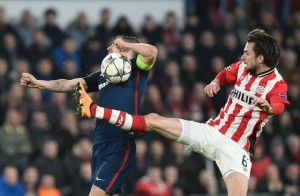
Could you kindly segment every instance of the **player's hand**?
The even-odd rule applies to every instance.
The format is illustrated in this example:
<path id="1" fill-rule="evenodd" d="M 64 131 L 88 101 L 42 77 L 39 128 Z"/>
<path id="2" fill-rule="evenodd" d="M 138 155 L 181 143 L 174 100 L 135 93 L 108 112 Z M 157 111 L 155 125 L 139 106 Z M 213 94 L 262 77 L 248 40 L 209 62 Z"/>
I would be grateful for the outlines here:
<path id="1" fill-rule="evenodd" d="M 214 81 L 209 84 L 205 86 L 204 91 L 209 97 L 213 97 L 216 93 L 217 94 L 220 89 L 220 86 L 218 82 L 214 82 Z"/>
<path id="2" fill-rule="evenodd" d="M 114 44 L 121 52 L 125 52 L 130 49 L 127 47 L 127 42 L 124 41 L 120 38 L 116 38 L 118 39 L 114 40 Z"/>
<path id="3" fill-rule="evenodd" d="M 257 106 L 264 111 L 269 114 L 272 114 L 273 113 L 273 109 L 272 107 L 266 99 L 259 97 L 257 98 L 255 98 L 253 102 L 253 104 Z"/>
<path id="4" fill-rule="evenodd" d="M 21 79 L 20 80 L 20 84 L 24 86 L 31 87 L 29 88 L 34 88 L 38 87 L 38 80 L 32 75 L 28 73 L 22 73 Z"/>

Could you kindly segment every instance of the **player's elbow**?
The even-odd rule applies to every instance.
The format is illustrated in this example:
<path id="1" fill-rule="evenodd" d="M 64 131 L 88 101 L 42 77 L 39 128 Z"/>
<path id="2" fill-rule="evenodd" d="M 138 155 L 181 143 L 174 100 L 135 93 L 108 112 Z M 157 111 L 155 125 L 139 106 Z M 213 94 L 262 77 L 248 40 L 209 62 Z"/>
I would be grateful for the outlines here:
<path id="1" fill-rule="evenodd" d="M 284 112 L 284 109 L 285 107 L 283 103 L 275 103 L 274 105 L 274 103 L 270 105 L 273 107 L 273 111 L 272 114 L 275 115 L 279 115 Z"/>
<path id="2" fill-rule="evenodd" d="M 279 115 L 283 113 L 284 111 L 284 107 L 280 108 L 278 108 L 273 110 L 273 115 Z"/>
<path id="3" fill-rule="evenodd" d="M 149 49 L 150 51 L 151 56 L 155 58 L 156 58 L 158 53 L 158 49 L 154 46 L 151 45 Z"/>

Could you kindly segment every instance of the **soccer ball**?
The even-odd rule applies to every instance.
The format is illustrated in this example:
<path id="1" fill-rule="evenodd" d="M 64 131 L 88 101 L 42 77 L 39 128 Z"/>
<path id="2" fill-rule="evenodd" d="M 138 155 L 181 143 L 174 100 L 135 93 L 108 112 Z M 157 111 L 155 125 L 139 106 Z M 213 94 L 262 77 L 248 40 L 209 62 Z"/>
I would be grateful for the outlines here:
<path id="1" fill-rule="evenodd" d="M 104 58 L 101 64 L 101 72 L 106 80 L 111 83 L 116 84 L 121 82 L 125 82 L 130 76 L 132 69 L 131 62 L 123 55 L 119 53 L 110 53 Z"/>

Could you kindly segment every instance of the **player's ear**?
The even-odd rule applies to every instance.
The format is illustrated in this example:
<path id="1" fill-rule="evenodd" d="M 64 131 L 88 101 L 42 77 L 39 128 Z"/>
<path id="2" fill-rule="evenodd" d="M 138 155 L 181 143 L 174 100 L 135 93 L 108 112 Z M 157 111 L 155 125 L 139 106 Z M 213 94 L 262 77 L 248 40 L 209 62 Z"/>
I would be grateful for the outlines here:
<path id="1" fill-rule="evenodd" d="M 259 55 L 258 58 L 257 58 L 259 63 L 263 63 L 264 61 L 264 56 L 263 55 Z"/>

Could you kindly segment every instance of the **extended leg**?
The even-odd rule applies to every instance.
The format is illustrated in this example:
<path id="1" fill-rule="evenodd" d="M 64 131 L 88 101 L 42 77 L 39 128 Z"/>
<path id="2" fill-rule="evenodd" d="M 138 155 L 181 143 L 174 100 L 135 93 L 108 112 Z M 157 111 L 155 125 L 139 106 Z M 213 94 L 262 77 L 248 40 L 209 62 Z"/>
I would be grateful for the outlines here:
<path id="1" fill-rule="evenodd" d="M 173 140 L 177 140 L 180 136 L 182 130 L 182 126 L 179 119 L 173 118 L 168 118 L 160 116 L 156 114 L 149 114 L 145 116 L 135 115 L 131 115 L 125 112 L 101 107 L 96 105 L 89 96 L 84 89 L 80 82 L 74 89 L 74 97 L 76 105 L 77 105 L 76 114 L 82 118 L 96 118 L 104 120 L 108 122 L 125 130 L 137 131 L 138 132 L 153 131 L 169 139 Z"/>
<path id="2" fill-rule="evenodd" d="M 179 119 L 175 118 L 169 118 L 163 117 L 159 115 L 152 113 L 151 114 L 145 115 L 146 129 L 147 130 L 151 131 L 151 130 L 171 140 L 177 141 L 181 134 L 182 130 L 182 126 Z"/>

